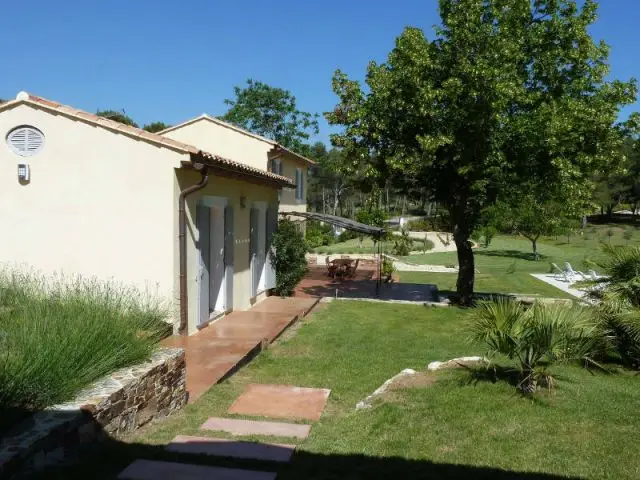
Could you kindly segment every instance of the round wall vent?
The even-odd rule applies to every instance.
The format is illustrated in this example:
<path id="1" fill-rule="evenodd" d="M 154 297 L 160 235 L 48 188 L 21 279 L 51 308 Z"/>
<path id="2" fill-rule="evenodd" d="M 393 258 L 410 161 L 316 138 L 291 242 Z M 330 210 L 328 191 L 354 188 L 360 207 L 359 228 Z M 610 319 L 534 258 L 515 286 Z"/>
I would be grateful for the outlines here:
<path id="1" fill-rule="evenodd" d="M 15 153 L 21 156 L 31 156 L 36 154 L 44 147 L 44 134 L 36 128 L 31 126 L 20 126 L 11 130 L 7 136 L 7 143 L 10 149 Z"/>

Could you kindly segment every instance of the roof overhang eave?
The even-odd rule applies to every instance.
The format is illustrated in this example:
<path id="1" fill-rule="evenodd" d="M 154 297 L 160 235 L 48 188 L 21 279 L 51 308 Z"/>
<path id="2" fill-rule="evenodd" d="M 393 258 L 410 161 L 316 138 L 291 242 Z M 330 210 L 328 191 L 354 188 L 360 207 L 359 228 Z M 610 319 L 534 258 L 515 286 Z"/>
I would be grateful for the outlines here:
<path id="1" fill-rule="evenodd" d="M 268 157 L 271 159 L 276 158 L 284 154 L 289 155 L 311 166 L 315 166 L 316 162 L 302 155 L 279 144 L 275 144 L 275 145 L 270 151 Z"/>
<path id="2" fill-rule="evenodd" d="M 295 188 L 295 184 L 288 178 L 262 171 L 220 158 L 211 155 L 205 152 L 199 152 L 190 154 L 190 159 L 181 162 L 184 168 L 194 168 L 198 169 L 200 165 L 205 166 L 214 173 L 224 177 L 231 178 L 255 184 L 266 185 L 278 188 Z"/>

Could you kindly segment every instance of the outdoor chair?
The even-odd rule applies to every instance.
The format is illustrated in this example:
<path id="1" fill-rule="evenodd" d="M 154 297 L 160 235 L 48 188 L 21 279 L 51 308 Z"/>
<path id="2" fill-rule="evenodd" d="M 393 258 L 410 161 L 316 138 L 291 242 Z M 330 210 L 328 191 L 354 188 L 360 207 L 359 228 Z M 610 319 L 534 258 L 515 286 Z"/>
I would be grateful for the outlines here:
<path id="1" fill-rule="evenodd" d="M 565 271 L 558 266 L 557 264 L 553 263 L 551 263 L 553 270 L 554 277 L 558 280 L 564 280 L 565 276 Z"/>
<path id="2" fill-rule="evenodd" d="M 328 275 L 333 278 L 335 277 L 338 267 L 330 260 L 330 256 L 327 256 L 325 262 L 327 267 Z"/>
<path id="3" fill-rule="evenodd" d="M 581 279 L 581 280 L 586 281 L 590 281 L 592 280 L 591 277 L 584 273 L 580 271 L 576 272 Z"/>
<path id="4" fill-rule="evenodd" d="M 591 280 L 583 272 L 574 270 L 569 262 L 565 262 L 565 269 L 564 269 L 567 282 L 575 282 L 577 278 L 584 280 Z"/>
<path id="5" fill-rule="evenodd" d="M 356 273 L 360 261 L 359 257 L 352 266 L 349 266 L 347 272 L 347 276 L 351 278 L 355 277 Z"/>

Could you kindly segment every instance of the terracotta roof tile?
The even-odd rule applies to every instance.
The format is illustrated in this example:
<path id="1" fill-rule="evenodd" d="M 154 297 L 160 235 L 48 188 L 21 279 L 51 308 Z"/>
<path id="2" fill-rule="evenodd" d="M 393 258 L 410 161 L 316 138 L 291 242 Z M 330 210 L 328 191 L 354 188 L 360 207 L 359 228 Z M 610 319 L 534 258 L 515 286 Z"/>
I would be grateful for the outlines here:
<path id="1" fill-rule="evenodd" d="M 112 131 L 121 132 L 129 136 L 143 140 L 156 145 L 189 154 L 192 160 L 199 161 L 230 170 L 242 175 L 247 175 L 273 181 L 282 186 L 294 187 L 295 185 L 289 178 L 271 173 L 200 150 L 196 147 L 156 134 L 103 117 L 98 116 L 72 107 L 29 94 L 28 100 L 15 100 L 2 105 L 3 110 L 10 105 L 24 102 L 33 104 L 107 129 Z"/>

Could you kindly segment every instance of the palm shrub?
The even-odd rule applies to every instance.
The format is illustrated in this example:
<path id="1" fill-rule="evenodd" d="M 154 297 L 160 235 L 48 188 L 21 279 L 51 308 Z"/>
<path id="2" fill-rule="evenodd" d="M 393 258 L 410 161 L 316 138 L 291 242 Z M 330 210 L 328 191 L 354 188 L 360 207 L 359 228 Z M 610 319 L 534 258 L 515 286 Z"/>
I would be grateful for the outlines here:
<path id="1" fill-rule="evenodd" d="M 602 288 L 596 288 L 590 291 L 590 295 L 600 301 L 597 310 L 599 325 L 602 335 L 602 351 L 604 359 L 614 358 L 629 368 L 640 368 L 640 248 L 636 246 L 617 246 L 603 245 L 605 256 L 598 264 L 606 275 Z"/>
<path id="2" fill-rule="evenodd" d="M 271 256 L 276 275 L 276 283 L 275 290 L 278 295 L 285 296 L 290 296 L 297 285 L 304 276 L 308 269 L 308 267 L 305 255 L 308 250 L 308 247 L 302 234 L 292 221 L 286 219 L 278 221 L 278 229 L 273 235 L 271 246 Z"/>
<path id="3" fill-rule="evenodd" d="M 163 320 L 169 316 L 159 301 L 136 290 L 110 283 L 76 277 L 72 278 L 59 277 L 46 278 L 36 273 L 5 269 L 0 271 L 0 417 L 10 409 L 37 410 L 72 398 L 79 390 L 101 377 L 115 370 L 144 361 L 149 357 L 168 326 Z"/>
<path id="4" fill-rule="evenodd" d="M 394 241 L 393 254 L 399 256 L 406 256 L 410 253 L 413 243 L 413 242 L 409 235 L 408 230 L 403 229 L 400 236 L 396 236 Z"/>
<path id="5" fill-rule="evenodd" d="M 385 281 L 390 282 L 393 280 L 393 275 L 396 270 L 395 265 L 394 267 L 393 261 L 385 256 L 383 259 L 381 267 L 381 274 Z"/>
<path id="6" fill-rule="evenodd" d="M 519 380 L 518 388 L 522 393 L 531 394 L 541 386 L 552 387 L 556 383 L 549 369 L 555 364 L 566 361 L 591 359 L 598 346 L 597 328 L 589 311 L 580 307 L 568 307 L 556 304 L 549 305 L 537 303 L 528 308 L 517 302 L 506 299 L 499 299 L 479 304 L 474 313 L 472 322 L 469 329 L 472 341 L 484 343 L 488 348 L 487 357 L 492 360 L 498 355 L 503 355 L 517 364 Z"/>
<path id="7" fill-rule="evenodd" d="M 615 288 L 620 287 L 624 290 L 623 284 L 630 282 L 637 282 L 640 277 L 640 247 L 636 246 L 612 246 L 603 244 L 602 248 L 605 255 L 603 259 L 598 264 L 607 276 L 607 281 L 610 286 Z M 640 306 L 640 297 L 627 297 L 635 306 Z M 635 291 L 635 287 L 631 286 L 628 293 Z"/>
<path id="8" fill-rule="evenodd" d="M 613 357 L 620 361 L 626 368 L 640 369 L 640 310 L 632 306 L 624 297 L 615 296 L 606 295 L 605 299 L 598 307 L 599 328 L 601 333 L 603 358 L 607 359 Z"/>

